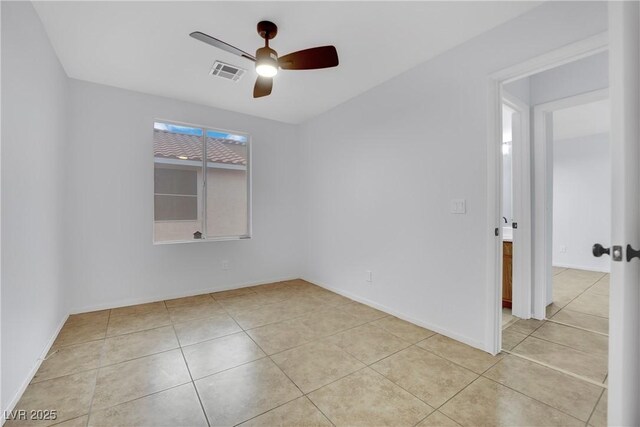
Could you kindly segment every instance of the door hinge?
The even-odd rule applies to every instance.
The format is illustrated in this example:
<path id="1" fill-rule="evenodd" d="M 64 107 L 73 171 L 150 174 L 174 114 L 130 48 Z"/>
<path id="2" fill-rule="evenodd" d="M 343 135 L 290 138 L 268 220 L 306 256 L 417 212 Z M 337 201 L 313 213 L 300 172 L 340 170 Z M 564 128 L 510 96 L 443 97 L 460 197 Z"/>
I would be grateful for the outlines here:
<path id="1" fill-rule="evenodd" d="M 499 236 L 499 228 L 496 227 L 494 231 L 494 233 L 496 237 Z"/>

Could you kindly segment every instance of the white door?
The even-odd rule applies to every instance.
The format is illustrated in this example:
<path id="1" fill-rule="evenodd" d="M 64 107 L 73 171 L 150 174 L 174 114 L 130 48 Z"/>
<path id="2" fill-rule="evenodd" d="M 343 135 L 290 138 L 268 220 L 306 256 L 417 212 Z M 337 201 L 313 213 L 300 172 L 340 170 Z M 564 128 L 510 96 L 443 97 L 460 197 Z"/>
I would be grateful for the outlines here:
<path id="1" fill-rule="evenodd" d="M 611 265 L 610 308 L 608 425 L 639 426 L 640 420 L 640 258 L 627 260 L 627 244 L 636 249 L 640 249 L 640 129 L 640 14 L 638 2 L 609 2 L 610 65 L 610 93 L 612 110 L 611 145 L 612 171 L 612 226 L 611 243 L 621 248 L 622 260 L 614 260 L 614 246 L 611 250 L 612 260 Z"/>

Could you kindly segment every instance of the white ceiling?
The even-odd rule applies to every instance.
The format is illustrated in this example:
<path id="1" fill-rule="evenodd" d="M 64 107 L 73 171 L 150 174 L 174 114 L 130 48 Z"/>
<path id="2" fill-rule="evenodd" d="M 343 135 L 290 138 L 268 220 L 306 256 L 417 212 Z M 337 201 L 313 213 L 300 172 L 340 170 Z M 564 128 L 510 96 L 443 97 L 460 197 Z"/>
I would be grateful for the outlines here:
<path id="1" fill-rule="evenodd" d="M 609 99 L 604 100 L 555 111 L 553 114 L 553 133 L 554 141 L 558 141 L 608 132 L 610 128 L 610 116 Z"/>
<path id="2" fill-rule="evenodd" d="M 270 2 L 65 2 L 47 1 L 34 3 L 55 49 L 68 75 L 74 78 L 226 109 L 291 123 L 298 123 L 317 115 L 467 40 L 531 9 L 542 2 Z M 252 99 L 252 90 L 256 74 L 251 62 L 190 38 L 188 34 L 193 31 L 202 31 L 251 53 L 263 44 L 255 29 L 257 22 L 264 19 L 272 20 L 279 26 L 279 33 L 270 45 L 281 55 L 309 47 L 330 44 L 336 45 L 341 62 L 337 68 L 312 71 L 282 71 L 276 76 L 272 95 L 262 99 Z M 208 73 L 215 59 L 249 69 L 241 81 L 236 83 L 212 77 Z"/>

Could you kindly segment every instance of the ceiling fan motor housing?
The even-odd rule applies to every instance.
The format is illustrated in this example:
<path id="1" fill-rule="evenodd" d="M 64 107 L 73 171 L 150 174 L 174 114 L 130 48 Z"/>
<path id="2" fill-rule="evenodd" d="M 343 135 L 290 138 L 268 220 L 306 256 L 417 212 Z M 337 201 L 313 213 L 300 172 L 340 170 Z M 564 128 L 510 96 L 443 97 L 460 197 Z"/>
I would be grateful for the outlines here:
<path id="1" fill-rule="evenodd" d="M 256 64 L 270 65 L 277 68 L 278 66 L 278 57 L 276 51 L 268 47 L 263 47 L 256 50 Z"/>

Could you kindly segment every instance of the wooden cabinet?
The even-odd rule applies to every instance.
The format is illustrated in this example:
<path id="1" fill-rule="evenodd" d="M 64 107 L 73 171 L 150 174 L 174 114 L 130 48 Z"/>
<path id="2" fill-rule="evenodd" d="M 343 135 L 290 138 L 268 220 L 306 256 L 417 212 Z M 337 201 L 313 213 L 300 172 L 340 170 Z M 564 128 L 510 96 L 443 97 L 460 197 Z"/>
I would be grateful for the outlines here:
<path id="1" fill-rule="evenodd" d="M 503 277 L 502 300 L 502 308 L 511 308 L 512 306 L 512 242 L 503 241 Z"/>

